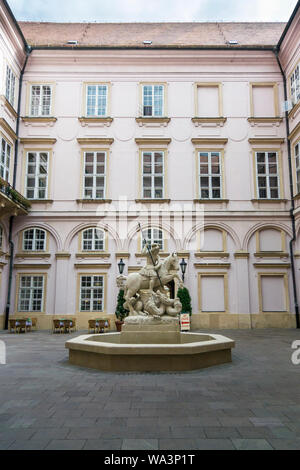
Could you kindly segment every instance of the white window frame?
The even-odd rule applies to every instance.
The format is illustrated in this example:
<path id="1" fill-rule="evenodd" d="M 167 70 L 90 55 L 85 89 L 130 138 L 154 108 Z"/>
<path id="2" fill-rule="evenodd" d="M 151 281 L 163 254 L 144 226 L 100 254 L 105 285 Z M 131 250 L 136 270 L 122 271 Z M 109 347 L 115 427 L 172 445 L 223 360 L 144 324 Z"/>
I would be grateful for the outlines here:
<path id="1" fill-rule="evenodd" d="M 105 249 L 105 234 L 103 230 L 93 227 L 88 228 L 82 231 L 82 248 L 81 246 L 82 251 L 86 252 L 97 251 L 104 251 Z M 97 248 L 96 244 L 97 244 L 98 241 L 102 242 L 102 248 Z M 90 242 L 91 244 L 91 248 L 85 248 L 85 243 L 87 243 Z M 91 232 L 91 238 L 85 238 L 85 234 L 89 233 L 87 232 Z M 102 235 L 101 236 L 97 238 L 97 233 Z"/>
<path id="2" fill-rule="evenodd" d="M 91 199 L 100 200 L 105 199 L 106 191 L 106 182 L 107 160 L 107 151 L 103 150 L 99 150 L 93 151 L 85 150 L 83 156 L 83 199 Z M 104 183 L 103 187 L 99 186 L 97 189 L 97 178 L 104 178 Z M 97 154 L 104 154 L 104 162 L 97 162 Z M 86 178 L 93 178 L 93 186 L 86 186 Z M 93 154 L 93 160 L 92 164 L 86 161 L 87 154 Z M 104 173 L 97 173 L 97 166 L 104 167 Z M 87 166 L 93 166 L 92 173 L 86 173 Z M 97 190 L 103 191 L 103 197 L 97 197 Z M 91 196 L 86 196 L 86 191 L 90 191 L 92 192 Z"/>
<path id="3" fill-rule="evenodd" d="M 86 117 L 107 117 L 108 109 L 108 85 L 99 83 L 100 84 L 87 84 L 86 87 Z M 89 89 L 93 88 L 94 86 L 95 88 L 95 100 L 93 104 L 89 106 Z M 99 99 L 103 96 L 102 100 L 105 101 L 105 105 L 100 107 L 99 103 Z M 100 89 L 105 89 L 105 94 L 100 94 Z M 103 108 L 105 112 L 100 112 Z M 90 108 L 92 112 L 88 112 Z"/>
<path id="4" fill-rule="evenodd" d="M 80 281 L 79 286 L 80 284 L 79 307 L 79 312 L 104 312 L 104 295 L 105 279 L 103 275 L 89 274 L 81 274 L 80 277 Z M 94 301 L 98 301 L 94 297 L 94 293 L 97 289 L 102 290 L 102 294 L 100 298 L 101 304 L 101 309 L 94 309 Z M 83 278 L 91 278 L 90 286 L 82 286 Z M 94 285 L 96 278 L 102 278 L 102 286 L 96 286 Z M 90 290 L 90 298 L 83 297 L 83 289 Z M 90 308 L 83 309 L 81 304 L 85 301 L 86 303 L 90 302 Z"/>
<path id="5" fill-rule="evenodd" d="M 150 228 L 143 229 L 142 232 L 142 249 L 143 249 L 145 245 L 145 241 L 151 244 L 151 245 L 155 243 L 160 245 L 160 250 L 163 251 L 164 249 L 164 234 L 162 229 L 154 227 L 148 227 Z"/>
<path id="6" fill-rule="evenodd" d="M 278 151 L 255 151 L 256 178 L 257 199 L 264 200 L 272 199 L 276 200 L 280 199 L 281 195 L 280 181 L 280 168 L 279 155 Z M 277 169 L 276 173 L 269 173 L 269 165 L 266 161 L 266 156 L 270 154 L 276 154 L 276 165 Z M 258 173 L 258 166 L 259 164 L 263 165 L 264 163 L 266 169 L 265 173 Z M 270 186 L 270 178 L 276 177 L 278 182 L 277 186 Z M 259 180 L 260 176 L 262 178 L 266 178 L 266 187 L 259 185 Z M 257 157 L 258 159 L 258 154 L 262 154 L 265 153 L 265 158 L 264 162 L 258 162 Z M 276 189 L 279 197 L 271 197 L 271 189 Z M 266 189 L 266 198 L 260 196 L 260 189 Z"/>
<path id="7" fill-rule="evenodd" d="M 199 186 L 199 198 L 201 199 L 214 200 L 218 200 L 223 198 L 223 179 L 222 156 L 222 151 L 214 151 L 198 150 L 198 164 L 199 172 L 198 176 Z M 217 155 L 219 160 L 217 164 L 214 164 L 219 166 L 219 173 L 213 173 L 212 169 L 213 165 L 212 158 L 214 154 Z M 207 163 L 208 173 L 201 173 L 201 165 L 206 165 L 206 163 L 201 162 L 201 156 L 207 156 Z M 201 178 L 208 178 L 208 187 L 201 185 Z M 213 178 L 219 178 L 220 184 L 219 186 L 213 186 Z M 202 195 L 202 191 L 208 191 L 208 197 L 205 197 Z M 214 196 L 213 191 L 220 191 L 220 196 Z"/>
<path id="8" fill-rule="evenodd" d="M 32 275 L 22 274 L 19 278 L 18 306 L 18 312 L 43 312 L 45 288 L 45 275 Z M 30 278 L 30 286 L 22 286 L 22 278 Z M 22 301 L 29 300 L 28 308 L 21 308 Z M 41 286 L 35 286 L 34 283 L 35 279 L 37 279 L 42 280 Z M 40 309 L 34 308 L 34 303 L 38 300 L 40 303 Z M 28 299 L 22 299 L 22 294 L 26 293 L 30 293 Z M 39 299 L 35 299 L 38 293 L 39 290 L 41 296 Z"/>
<path id="9" fill-rule="evenodd" d="M 164 163 L 165 156 L 165 152 L 161 150 L 143 150 L 141 154 L 142 163 L 142 183 L 141 181 L 142 189 L 142 199 L 163 199 L 165 192 L 165 161 Z M 151 169 L 150 173 L 144 172 L 146 163 L 144 163 L 144 155 L 151 155 L 151 164 L 150 162 Z M 155 173 L 155 165 L 156 167 L 155 158 L 155 154 L 159 154 L 161 157 L 161 163 L 157 164 L 157 166 L 162 166 L 162 173 Z M 144 188 L 144 178 L 148 178 L 146 177 L 151 178 L 151 186 Z M 162 187 L 155 185 L 155 178 L 162 178 Z M 155 192 L 161 189 L 162 191 L 161 195 L 156 197 Z M 151 191 L 151 196 L 145 196 L 144 194 L 146 190 Z"/>
<path id="10" fill-rule="evenodd" d="M 6 89 L 5 94 L 6 98 L 10 104 L 14 107 L 15 99 L 15 93 L 16 77 L 10 66 L 8 64 L 6 67 L 6 85 L 5 83 Z"/>
<path id="11" fill-rule="evenodd" d="M 165 85 L 163 84 L 144 84 L 142 87 L 142 117 L 163 117 L 164 115 Z M 145 88 L 151 89 L 151 94 L 145 95 Z M 151 108 L 151 113 L 145 113 L 145 107 Z M 162 91 L 159 101 L 157 96 L 160 88 Z"/>
<path id="12" fill-rule="evenodd" d="M 290 77 L 290 84 L 291 100 L 293 105 L 296 105 L 300 100 L 300 61 L 295 68 L 293 72 Z"/>
<path id="13" fill-rule="evenodd" d="M 35 200 L 33 199 L 42 200 L 47 199 L 48 195 L 48 187 L 49 165 L 49 159 L 50 155 L 49 151 L 37 151 L 31 150 L 26 152 L 26 165 L 25 186 L 25 190 L 26 198 L 30 200 Z M 35 155 L 35 162 L 29 162 L 29 154 Z M 34 186 L 28 186 L 28 178 L 34 179 Z M 29 168 L 35 164 L 35 173 L 29 173 Z M 41 161 L 42 155 L 47 155 L 47 161 Z M 40 186 L 39 184 L 41 180 L 45 180 L 45 186 Z M 40 191 L 44 191 L 44 197 L 40 197 Z M 32 198 L 28 191 L 33 191 L 33 196 Z M 47 171 L 42 174 L 41 170 L 43 168 Z"/>
<path id="14" fill-rule="evenodd" d="M 10 172 L 11 158 L 12 154 L 11 149 L 12 151 L 12 147 L 2 136 L 1 142 L 1 146 L 0 165 L 0 177 L 6 181 L 9 182 Z"/>
<path id="15" fill-rule="evenodd" d="M 300 192 L 300 140 L 295 146 L 294 148 L 295 156 L 296 177 L 296 184 L 297 194 L 299 194 Z"/>
<path id="16" fill-rule="evenodd" d="M 53 88 L 51 84 L 45 84 L 31 84 L 30 89 L 30 108 L 29 112 L 30 116 L 35 117 L 47 117 L 51 116 L 52 110 L 52 102 Z M 34 88 L 39 88 L 40 92 L 37 100 L 37 104 L 33 103 L 34 98 L 33 94 Z M 50 90 L 49 97 L 49 102 L 44 106 L 43 102 L 46 95 L 45 91 L 46 88 Z"/>
<path id="17" fill-rule="evenodd" d="M 36 227 L 32 227 L 24 230 L 22 236 L 22 250 L 28 252 L 45 252 L 46 250 L 47 232 L 44 230 L 40 228 Z M 32 247 L 30 248 L 26 247 L 26 241 L 31 241 L 32 245 Z M 29 232 L 32 232 L 32 238 L 26 238 L 25 234 Z M 38 247 L 39 243 L 43 243 L 43 247 L 41 248 Z M 38 236 L 42 234 L 44 235 L 42 236 Z"/>

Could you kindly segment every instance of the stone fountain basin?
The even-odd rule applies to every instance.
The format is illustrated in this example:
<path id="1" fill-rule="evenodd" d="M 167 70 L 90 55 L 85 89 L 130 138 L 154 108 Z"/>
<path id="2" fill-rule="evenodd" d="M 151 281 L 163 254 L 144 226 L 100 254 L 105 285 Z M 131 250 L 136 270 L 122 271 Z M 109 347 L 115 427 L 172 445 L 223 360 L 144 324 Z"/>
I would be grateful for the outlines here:
<path id="1" fill-rule="evenodd" d="M 154 342 L 147 342 L 147 337 L 141 339 L 141 335 L 125 336 L 120 333 L 115 333 L 84 335 L 72 339 L 66 342 L 65 346 L 69 351 L 69 362 L 74 365 L 106 371 L 138 371 L 142 372 L 153 371 L 185 371 L 199 369 L 231 362 L 231 350 L 235 345 L 234 341 L 221 335 L 215 334 L 193 333 L 175 333 L 170 342 L 166 344 L 166 337 L 155 336 Z"/>

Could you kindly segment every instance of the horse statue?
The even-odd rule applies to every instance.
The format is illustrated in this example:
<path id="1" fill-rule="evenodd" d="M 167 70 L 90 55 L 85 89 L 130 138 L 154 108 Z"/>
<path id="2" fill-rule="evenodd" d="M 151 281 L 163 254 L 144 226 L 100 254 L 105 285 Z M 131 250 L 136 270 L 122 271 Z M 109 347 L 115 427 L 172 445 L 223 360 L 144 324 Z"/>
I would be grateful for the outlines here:
<path id="1" fill-rule="evenodd" d="M 181 285 L 182 282 L 178 274 L 179 268 L 179 262 L 176 252 L 167 257 L 164 261 L 160 262 L 157 270 L 158 276 L 154 277 L 150 277 L 144 274 L 144 267 L 138 272 L 129 274 L 125 282 L 125 299 L 124 308 L 129 309 L 130 315 L 134 315 L 134 309 L 132 305 L 132 300 L 141 289 L 149 289 L 152 291 L 160 289 L 174 279 L 178 279 Z M 176 271 L 171 273 L 170 271 Z"/>

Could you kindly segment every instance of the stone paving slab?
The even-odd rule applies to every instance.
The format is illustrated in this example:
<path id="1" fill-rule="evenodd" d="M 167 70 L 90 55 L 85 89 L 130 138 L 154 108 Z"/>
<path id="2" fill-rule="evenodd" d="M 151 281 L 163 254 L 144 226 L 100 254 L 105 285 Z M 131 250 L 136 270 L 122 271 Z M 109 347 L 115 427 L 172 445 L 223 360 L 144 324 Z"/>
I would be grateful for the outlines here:
<path id="1" fill-rule="evenodd" d="M 160 450 L 195 450 L 300 449 L 300 367 L 291 363 L 291 343 L 300 338 L 300 330 L 269 330 L 240 330 L 214 331 L 236 340 L 232 363 L 195 371 L 179 373 L 109 373 L 72 366 L 68 362 L 68 352 L 64 346 L 67 339 L 86 332 L 79 332 L 69 335 L 54 335 L 49 332 L 35 332 L 18 335 L 0 331 L 0 339 L 5 342 L 7 350 L 7 365 L 0 365 L 0 450 L 26 449 L 31 450 L 47 449 Z"/>

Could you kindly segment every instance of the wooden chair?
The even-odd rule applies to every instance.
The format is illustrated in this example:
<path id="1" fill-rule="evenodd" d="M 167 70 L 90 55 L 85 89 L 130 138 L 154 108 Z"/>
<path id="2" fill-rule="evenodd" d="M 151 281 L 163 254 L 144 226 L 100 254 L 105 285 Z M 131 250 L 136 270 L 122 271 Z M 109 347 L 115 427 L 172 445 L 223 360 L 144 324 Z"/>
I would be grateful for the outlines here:
<path id="1" fill-rule="evenodd" d="M 62 328 L 61 321 L 58 319 L 53 319 L 53 333 L 57 332 L 62 333 L 62 332 L 63 326 Z"/>
<path id="2" fill-rule="evenodd" d="M 76 319 L 71 318 L 73 319 L 71 319 L 70 328 L 70 332 L 75 332 L 76 330 Z"/>
<path id="3" fill-rule="evenodd" d="M 10 319 L 9 322 L 9 330 L 10 332 L 14 331 L 14 333 L 18 333 L 17 332 L 16 320 L 14 319 Z"/>
<path id="4" fill-rule="evenodd" d="M 96 323 L 96 320 L 94 319 L 92 319 L 88 321 L 88 331 L 90 334 L 91 329 L 92 331 L 93 329 L 95 334 L 97 329 Z"/>
<path id="5" fill-rule="evenodd" d="M 38 330 L 37 329 L 37 318 L 33 318 L 31 319 L 32 323 L 32 329 Z"/>
<path id="6" fill-rule="evenodd" d="M 105 326 L 106 324 L 106 320 L 98 320 L 98 332 L 100 333 L 104 333 Z"/>
<path id="7" fill-rule="evenodd" d="M 70 333 L 70 328 L 71 320 L 67 319 L 65 320 L 64 321 L 63 332 L 66 333 Z"/>
<path id="8" fill-rule="evenodd" d="M 18 320 L 17 329 L 18 333 L 21 333 L 22 331 L 26 332 L 26 319 L 20 319 Z"/>

